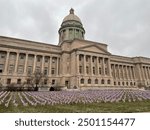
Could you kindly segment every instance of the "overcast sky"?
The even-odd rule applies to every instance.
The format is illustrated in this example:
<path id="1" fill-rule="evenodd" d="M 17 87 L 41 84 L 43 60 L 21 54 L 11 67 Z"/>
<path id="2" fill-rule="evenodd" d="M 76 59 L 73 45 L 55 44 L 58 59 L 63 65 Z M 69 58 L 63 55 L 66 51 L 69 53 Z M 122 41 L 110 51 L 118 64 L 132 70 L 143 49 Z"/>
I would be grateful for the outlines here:
<path id="1" fill-rule="evenodd" d="M 64 17 L 69 14 L 69 11 L 71 7 L 75 9 L 75 14 L 80 17 L 86 31 L 85 39 L 99 42 L 108 44 L 108 48 L 110 53 L 117 55 L 128 56 L 143 56 L 150 57 L 150 0 L 0 0 L 0 35 L 36 41 L 48 43 L 58 45 L 58 30 Z"/>

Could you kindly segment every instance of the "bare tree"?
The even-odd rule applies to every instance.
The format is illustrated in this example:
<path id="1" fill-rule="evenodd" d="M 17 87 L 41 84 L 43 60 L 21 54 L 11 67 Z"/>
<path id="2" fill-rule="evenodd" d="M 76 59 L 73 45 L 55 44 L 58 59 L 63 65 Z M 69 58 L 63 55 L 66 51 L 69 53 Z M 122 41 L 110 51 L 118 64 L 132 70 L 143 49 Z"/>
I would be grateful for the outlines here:
<path id="1" fill-rule="evenodd" d="M 36 73 L 30 74 L 28 75 L 27 80 L 27 84 L 28 84 L 34 88 L 34 89 L 38 89 L 38 87 L 40 87 L 44 84 L 44 80 L 48 80 L 48 78 L 46 74 L 45 76 L 42 72 L 38 71 L 34 72 Z"/>

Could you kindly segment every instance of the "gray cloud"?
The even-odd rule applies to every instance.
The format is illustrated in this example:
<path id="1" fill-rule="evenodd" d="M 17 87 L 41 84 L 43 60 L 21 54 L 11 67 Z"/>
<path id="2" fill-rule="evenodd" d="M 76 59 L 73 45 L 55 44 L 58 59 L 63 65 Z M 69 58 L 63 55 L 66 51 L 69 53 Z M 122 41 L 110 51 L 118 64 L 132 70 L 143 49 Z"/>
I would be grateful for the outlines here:
<path id="1" fill-rule="evenodd" d="M 82 21 L 86 31 L 86 39 L 101 42 L 108 44 L 109 50 L 112 54 L 115 54 L 129 56 L 145 56 L 150 57 L 150 51 L 149 53 L 150 43 L 150 0 L 134 0 L 130 1 L 124 0 L 78 0 L 74 1 L 62 0 L 20 0 L 0 0 L 0 35 L 32 40 L 45 42 L 53 44 L 58 44 L 58 30 L 63 19 L 68 14 L 68 10 L 72 7 L 75 9 L 75 13 L 80 17 Z"/>

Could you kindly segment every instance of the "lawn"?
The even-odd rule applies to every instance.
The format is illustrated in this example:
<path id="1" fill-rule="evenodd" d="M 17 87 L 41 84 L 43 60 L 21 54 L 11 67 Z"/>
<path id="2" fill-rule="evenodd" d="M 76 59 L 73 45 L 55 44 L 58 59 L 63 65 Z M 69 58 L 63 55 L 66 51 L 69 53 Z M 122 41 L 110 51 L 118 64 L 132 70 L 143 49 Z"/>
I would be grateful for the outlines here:
<path id="1" fill-rule="evenodd" d="M 32 106 L 25 106 L 27 107 L 21 106 L 16 106 L 18 107 L 11 106 L 7 107 L 7 108 L 3 106 L 0 106 L 0 112 L 7 113 L 105 113 L 112 113 L 131 112 L 150 112 L 150 101 L 137 101 L 135 102 L 127 102 L 109 103 L 110 102 L 104 103 L 97 103 L 81 104 L 57 105 L 52 105 L 54 106 L 49 105 L 41 106 L 42 105 Z"/>

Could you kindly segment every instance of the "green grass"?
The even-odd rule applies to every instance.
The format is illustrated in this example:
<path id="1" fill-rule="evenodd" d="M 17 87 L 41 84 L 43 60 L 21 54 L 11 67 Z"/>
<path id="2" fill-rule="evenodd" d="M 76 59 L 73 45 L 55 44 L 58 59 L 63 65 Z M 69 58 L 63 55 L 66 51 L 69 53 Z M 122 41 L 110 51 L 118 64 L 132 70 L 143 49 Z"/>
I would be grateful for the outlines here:
<path id="1" fill-rule="evenodd" d="M 3 105 L 0 105 L 0 112 L 3 113 L 105 113 L 115 113 L 138 112 L 150 112 L 150 100 L 146 100 L 148 101 L 140 101 L 132 102 L 128 102 L 122 103 L 124 102 L 114 103 L 99 103 L 83 104 L 79 104 L 61 105 L 57 105 L 51 106 L 52 105 L 39 106 L 41 105 L 33 106 L 27 106 L 25 107 L 20 105 L 16 107 L 11 105 L 7 108 Z"/>

